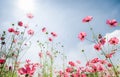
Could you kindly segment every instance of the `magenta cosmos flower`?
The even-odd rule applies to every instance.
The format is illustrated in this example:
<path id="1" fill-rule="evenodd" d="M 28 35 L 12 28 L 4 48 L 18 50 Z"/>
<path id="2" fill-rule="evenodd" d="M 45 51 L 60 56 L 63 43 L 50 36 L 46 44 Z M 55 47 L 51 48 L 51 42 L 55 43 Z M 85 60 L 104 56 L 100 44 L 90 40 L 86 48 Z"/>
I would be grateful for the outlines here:
<path id="1" fill-rule="evenodd" d="M 46 32 L 46 27 L 43 27 L 42 30 L 42 32 Z"/>
<path id="2" fill-rule="evenodd" d="M 91 16 L 85 16 L 87 17 L 83 18 L 82 22 L 88 22 L 92 20 L 94 18 Z"/>
<path id="3" fill-rule="evenodd" d="M 53 37 L 57 37 L 57 34 L 55 32 L 51 32 L 51 34 Z"/>
<path id="4" fill-rule="evenodd" d="M 75 66 L 75 63 L 73 61 L 69 61 L 69 65 L 71 66 Z"/>
<path id="5" fill-rule="evenodd" d="M 81 32 L 82 33 L 79 33 L 78 37 L 82 42 L 84 40 L 87 35 L 85 32 Z"/>
<path id="6" fill-rule="evenodd" d="M 18 26 L 23 26 L 23 22 L 21 21 L 19 21 L 18 24 Z"/>
<path id="7" fill-rule="evenodd" d="M 8 31 L 9 32 L 11 33 L 15 31 L 14 28 L 9 28 Z"/>
<path id="8" fill-rule="evenodd" d="M 112 27 L 114 27 L 118 25 L 118 22 L 114 19 L 110 20 L 107 20 L 106 23 L 107 24 L 111 26 Z"/>
<path id="9" fill-rule="evenodd" d="M 113 45 L 115 45 L 119 43 L 119 39 L 116 37 L 112 37 L 114 38 L 111 38 L 108 42 Z"/>
<path id="10" fill-rule="evenodd" d="M 4 64 L 5 63 L 5 59 L 0 59 L 0 64 Z"/>
<path id="11" fill-rule="evenodd" d="M 50 36 L 48 39 L 51 43 L 53 40 Z"/>

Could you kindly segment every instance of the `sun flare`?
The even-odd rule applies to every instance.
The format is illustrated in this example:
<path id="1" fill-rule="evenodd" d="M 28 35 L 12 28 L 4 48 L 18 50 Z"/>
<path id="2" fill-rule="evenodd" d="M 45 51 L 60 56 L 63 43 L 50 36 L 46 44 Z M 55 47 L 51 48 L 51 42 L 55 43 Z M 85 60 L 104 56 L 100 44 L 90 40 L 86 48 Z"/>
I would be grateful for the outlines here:
<path id="1" fill-rule="evenodd" d="M 22 10 L 26 11 L 26 12 L 30 11 L 34 11 L 34 7 L 35 3 L 34 5 L 35 1 L 34 3 L 35 0 L 19 0 L 18 3 L 18 7 Z"/>

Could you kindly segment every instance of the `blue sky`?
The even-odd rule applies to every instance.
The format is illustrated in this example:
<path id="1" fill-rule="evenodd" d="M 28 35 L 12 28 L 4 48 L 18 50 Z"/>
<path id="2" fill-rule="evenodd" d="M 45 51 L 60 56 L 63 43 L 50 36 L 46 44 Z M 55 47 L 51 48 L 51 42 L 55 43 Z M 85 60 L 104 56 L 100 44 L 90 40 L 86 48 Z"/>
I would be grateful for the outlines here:
<path id="1" fill-rule="evenodd" d="M 26 21 L 27 23 L 27 19 L 24 17 L 26 13 L 31 12 L 35 15 L 34 19 L 29 22 L 34 22 L 34 25 L 38 23 L 38 27 L 41 28 L 45 26 L 51 31 L 56 31 L 54 32 L 58 33 L 58 37 L 57 41 L 59 41 L 64 44 L 65 48 L 65 53 L 71 55 L 73 52 L 79 54 L 78 52 L 80 51 L 79 48 L 81 49 L 89 45 L 90 43 L 85 41 L 85 43 L 81 43 L 78 39 L 77 37 L 79 32 L 84 31 L 86 32 L 88 36 L 88 37 L 86 38 L 91 39 L 91 34 L 89 30 L 88 24 L 85 24 L 81 22 L 84 17 L 89 15 L 93 16 L 93 20 L 92 20 L 91 24 L 93 27 L 95 32 L 97 33 L 101 33 L 102 35 L 106 35 L 106 33 L 110 33 L 116 30 L 119 30 L 120 28 L 120 27 L 112 28 L 111 28 L 107 25 L 106 24 L 106 19 L 115 19 L 118 21 L 120 21 L 120 15 L 119 17 L 120 9 L 120 1 L 118 0 L 21 0 L 27 2 L 27 4 L 22 5 L 22 2 L 20 5 L 20 0 L 0 0 L 0 28 L 3 29 L 3 30 L 8 28 L 10 23 L 15 23 L 20 20 Z M 32 27 L 30 28 L 34 28 L 34 26 L 30 26 Z M 81 55 L 76 55 L 79 56 Z M 82 47 L 83 45 L 84 47 Z M 72 56 L 71 58 L 73 58 Z M 89 50 L 89 47 L 88 48 Z"/>

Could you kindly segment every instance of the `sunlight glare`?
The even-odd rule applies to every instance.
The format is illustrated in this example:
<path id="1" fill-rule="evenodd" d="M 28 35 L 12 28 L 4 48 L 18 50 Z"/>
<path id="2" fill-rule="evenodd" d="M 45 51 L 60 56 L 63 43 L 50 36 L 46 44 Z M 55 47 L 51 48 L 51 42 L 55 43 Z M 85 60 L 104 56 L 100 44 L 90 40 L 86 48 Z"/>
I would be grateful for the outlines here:
<path id="1" fill-rule="evenodd" d="M 34 3 L 35 0 L 19 0 L 18 3 L 18 7 L 22 10 L 26 11 L 26 12 L 30 11 L 34 11 L 34 5 L 35 1 Z"/>

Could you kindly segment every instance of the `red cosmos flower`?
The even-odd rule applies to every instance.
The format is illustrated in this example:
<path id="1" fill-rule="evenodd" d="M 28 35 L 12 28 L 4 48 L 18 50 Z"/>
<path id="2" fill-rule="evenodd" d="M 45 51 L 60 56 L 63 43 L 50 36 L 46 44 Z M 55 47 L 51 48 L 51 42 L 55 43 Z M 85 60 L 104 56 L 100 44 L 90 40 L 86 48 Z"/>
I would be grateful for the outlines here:
<path id="1" fill-rule="evenodd" d="M 101 44 L 95 44 L 94 47 L 95 50 L 100 51 L 101 49 Z"/>
<path id="2" fill-rule="evenodd" d="M 9 32 L 11 33 L 15 31 L 14 28 L 9 28 L 8 31 Z"/>
<path id="3" fill-rule="evenodd" d="M 27 16 L 30 20 L 31 19 L 34 17 L 32 13 L 28 13 Z"/>
<path id="4" fill-rule="evenodd" d="M 46 27 L 43 27 L 42 30 L 42 32 L 46 32 Z"/>
<path id="5" fill-rule="evenodd" d="M 110 20 L 107 20 L 106 23 L 107 24 L 111 26 L 112 27 L 114 27 L 118 25 L 118 22 L 114 19 Z"/>
<path id="6" fill-rule="evenodd" d="M 84 40 L 87 35 L 85 32 L 81 32 L 82 33 L 79 33 L 78 37 L 82 42 Z"/>
<path id="7" fill-rule="evenodd" d="M 18 26 L 23 26 L 23 22 L 21 21 L 19 21 L 18 24 Z"/>
<path id="8" fill-rule="evenodd" d="M 109 42 L 110 44 L 115 45 L 119 43 L 119 39 L 116 37 L 114 37 L 110 39 Z"/>
<path id="9" fill-rule="evenodd" d="M 69 65 L 74 66 L 75 66 L 75 63 L 71 61 L 69 61 Z"/>
<path id="10" fill-rule="evenodd" d="M 5 63 L 5 59 L 0 59 L 0 64 L 4 64 Z"/>
<path id="11" fill-rule="evenodd" d="M 26 32 L 30 35 L 34 35 L 34 31 L 31 29 Z"/>
<path id="12" fill-rule="evenodd" d="M 57 34 L 55 32 L 51 32 L 51 34 L 53 37 L 57 37 Z"/>
<path id="13" fill-rule="evenodd" d="M 92 16 L 88 16 L 86 17 L 81 21 L 85 23 L 90 21 L 94 18 Z"/>

